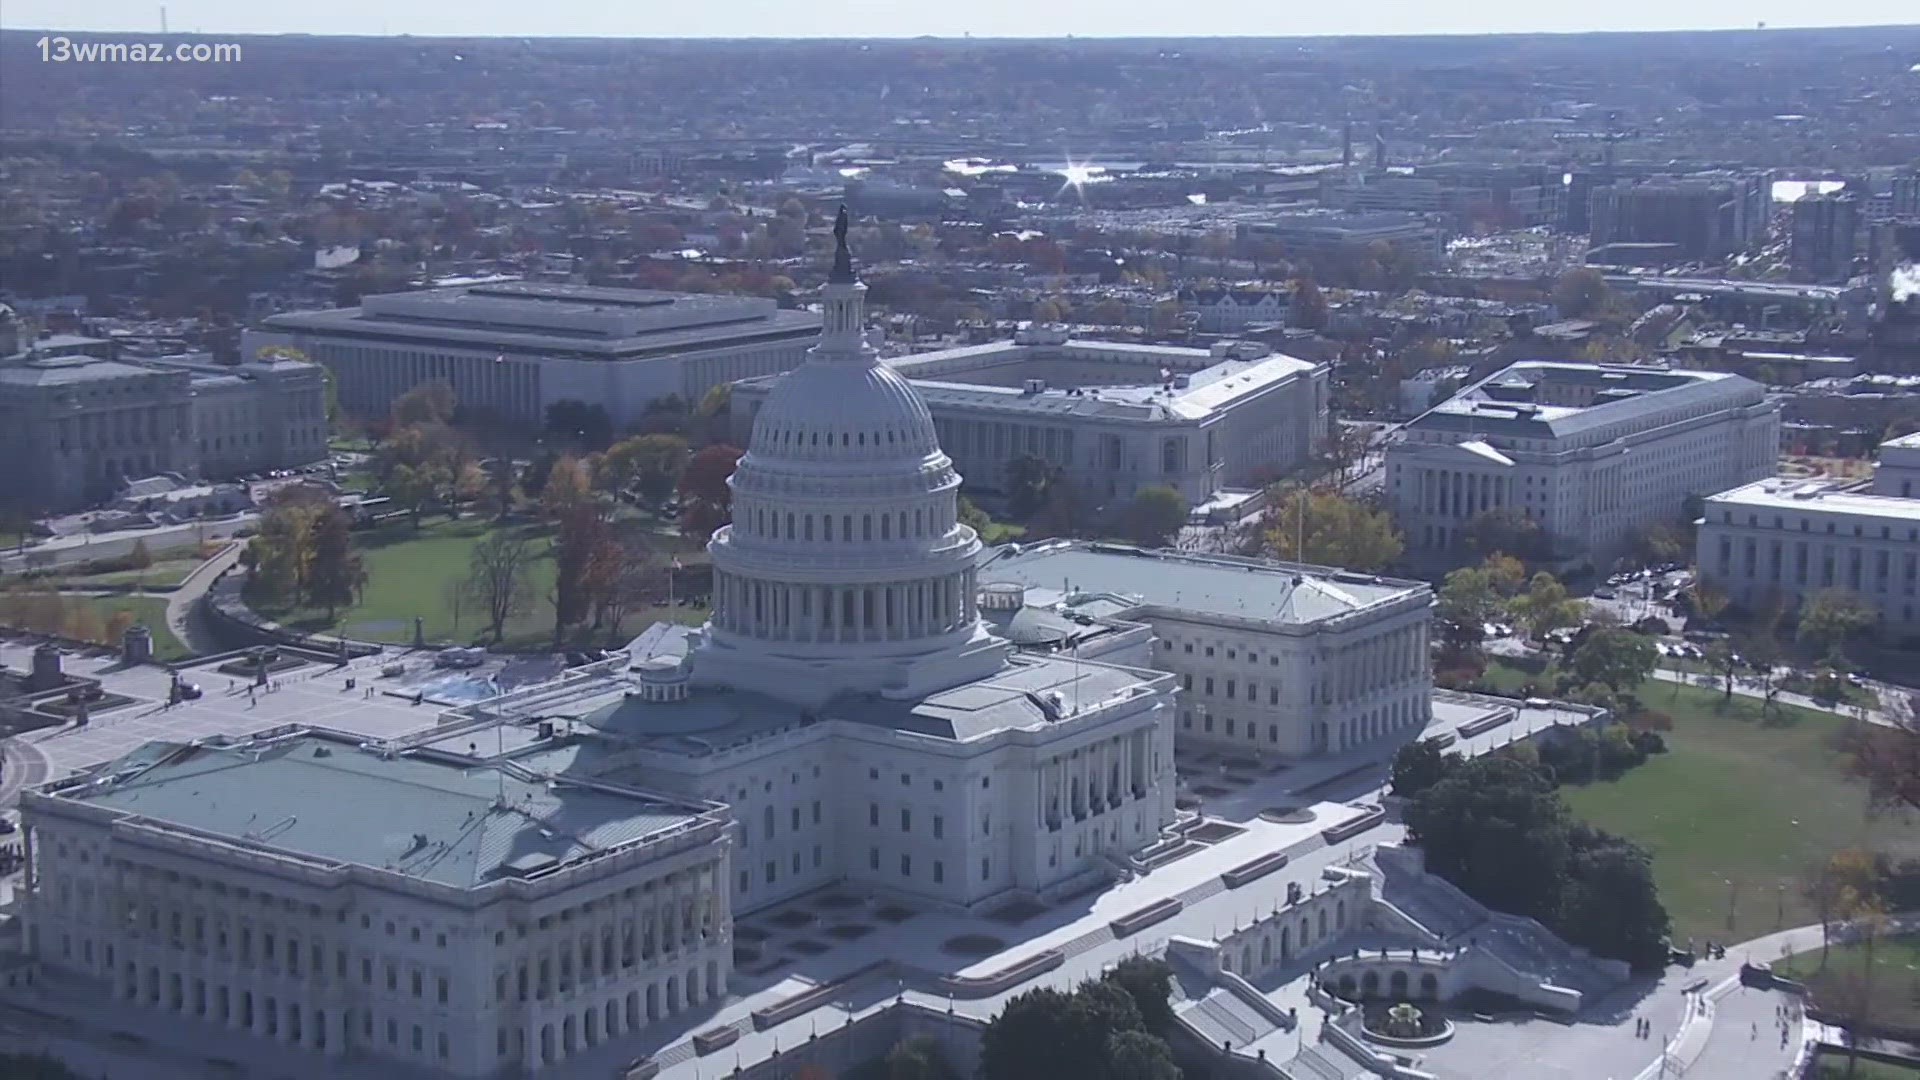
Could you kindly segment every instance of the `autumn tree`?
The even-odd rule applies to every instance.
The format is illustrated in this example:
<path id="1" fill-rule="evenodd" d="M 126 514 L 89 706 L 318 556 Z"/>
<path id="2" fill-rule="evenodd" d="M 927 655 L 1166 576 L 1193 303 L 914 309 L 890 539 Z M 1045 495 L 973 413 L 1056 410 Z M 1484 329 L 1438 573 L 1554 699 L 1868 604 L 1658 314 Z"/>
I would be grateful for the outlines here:
<path id="1" fill-rule="evenodd" d="M 328 624 L 332 622 L 337 609 L 357 602 L 369 579 L 362 558 L 351 546 L 351 519 L 345 511 L 336 506 L 329 506 L 317 514 L 311 528 L 311 553 L 302 590 L 307 604 L 325 608 Z"/>
<path id="2" fill-rule="evenodd" d="M 1920 811 L 1920 697 L 1903 691 L 1881 693 L 1882 723 L 1859 725 L 1850 736 L 1851 772 L 1868 783 L 1871 797 L 1876 807 L 1895 810 Z"/>
<path id="3" fill-rule="evenodd" d="M 1608 285 L 1599 271 L 1589 267 L 1581 267 L 1564 272 L 1555 283 L 1552 295 L 1555 310 L 1563 319 L 1591 319 L 1601 314 L 1611 300 L 1611 294 Z"/>
<path id="4" fill-rule="evenodd" d="M 122 642 L 126 633 L 138 619 L 135 613 L 126 609 L 117 609 L 106 618 L 104 629 L 104 636 L 107 644 L 118 644 Z"/>
<path id="5" fill-rule="evenodd" d="M 550 521 L 561 522 L 577 508 L 591 503 L 593 497 L 588 469 L 579 459 L 571 455 L 563 455 L 552 465 L 540 494 L 541 510 Z"/>
<path id="6" fill-rule="evenodd" d="M 553 646 L 558 649 L 565 640 L 568 630 L 587 621 L 594 611 L 596 599 L 612 576 L 620 555 L 610 525 L 592 501 L 582 500 L 565 507 L 561 513 L 552 549 L 556 579 L 549 598 L 554 608 Z"/>
<path id="7" fill-rule="evenodd" d="M 1405 547 L 1401 536 L 1393 527 L 1389 514 L 1335 492 L 1292 487 L 1284 491 L 1264 519 L 1264 545 L 1271 554 L 1280 560 L 1375 572 L 1386 568 L 1399 558 Z"/>
<path id="8" fill-rule="evenodd" d="M 473 548 L 469 558 L 468 576 L 463 584 L 465 595 L 479 604 L 487 620 L 487 629 L 496 644 L 502 640 L 506 623 L 512 618 L 524 614 L 532 602 L 533 590 L 531 578 L 536 549 L 530 540 L 514 533 L 499 531 L 489 535 Z"/>
<path id="9" fill-rule="evenodd" d="M 437 464 L 426 464 L 415 466 L 402 464 L 396 467 L 383 486 L 383 490 L 397 508 L 404 510 L 409 514 L 411 525 L 416 530 L 420 529 L 425 509 L 435 502 L 446 478 L 445 470 Z"/>
<path id="10" fill-rule="evenodd" d="M 1509 601 L 1509 609 L 1514 618 L 1521 623 L 1533 640 L 1540 640 L 1553 630 L 1578 624 L 1582 608 L 1580 601 L 1570 596 L 1564 585 L 1545 571 L 1534 574 L 1526 590 Z"/>
<path id="11" fill-rule="evenodd" d="M 394 400 L 391 409 L 391 416 L 396 425 L 431 423 L 449 424 L 453 421 L 457 399 L 452 385 L 444 380 L 430 380 L 413 387 Z"/>
<path id="12" fill-rule="evenodd" d="M 1289 310 L 1292 323 L 1296 326 L 1312 330 L 1325 329 L 1330 317 L 1330 307 L 1320 287 L 1310 279 L 1301 278 L 1293 283 Z"/>
<path id="13" fill-rule="evenodd" d="M 678 489 L 681 505 L 680 523 L 684 535 L 703 543 L 716 531 L 730 522 L 731 490 L 728 482 L 744 452 L 726 444 L 715 444 L 699 451 L 689 459 L 679 481 Z"/>
<path id="14" fill-rule="evenodd" d="M 596 462 L 596 479 L 604 490 L 615 492 L 633 488 L 643 502 L 656 507 L 672 495 L 691 455 L 686 439 L 676 435 L 661 433 L 633 437 L 614 444 Z"/>

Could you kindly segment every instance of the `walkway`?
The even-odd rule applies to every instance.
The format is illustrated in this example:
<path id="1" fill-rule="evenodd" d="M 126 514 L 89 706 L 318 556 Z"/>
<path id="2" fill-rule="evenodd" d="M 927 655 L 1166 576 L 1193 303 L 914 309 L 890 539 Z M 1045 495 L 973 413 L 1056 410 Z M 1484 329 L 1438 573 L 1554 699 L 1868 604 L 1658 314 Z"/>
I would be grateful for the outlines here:
<path id="1" fill-rule="evenodd" d="M 189 574 L 167 598 L 166 617 L 168 628 L 190 651 L 200 656 L 222 651 L 222 647 L 205 616 L 199 601 L 224 572 L 236 565 L 245 547 L 245 541 L 234 541 Z"/>
<path id="2" fill-rule="evenodd" d="M 1680 672 L 1666 668 L 1656 668 L 1654 678 L 1664 682 L 1682 684 L 1711 690 L 1717 693 L 1724 693 L 1725 683 L 1719 675 Z M 1776 702 L 1822 712 L 1830 712 L 1845 716 L 1858 716 L 1862 714 L 1818 702 L 1805 695 L 1783 691 L 1775 695 Z M 1899 726 L 1899 721 L 1888 713 L 1878 710 L 1869 710 L 1863 715 L 1867 722 L 1881 726 L 1894 727 Z M 1734 684 L 1734 695 L 1755 699 L 1764 699 L 1764 694 L 1743 677 Z"/>

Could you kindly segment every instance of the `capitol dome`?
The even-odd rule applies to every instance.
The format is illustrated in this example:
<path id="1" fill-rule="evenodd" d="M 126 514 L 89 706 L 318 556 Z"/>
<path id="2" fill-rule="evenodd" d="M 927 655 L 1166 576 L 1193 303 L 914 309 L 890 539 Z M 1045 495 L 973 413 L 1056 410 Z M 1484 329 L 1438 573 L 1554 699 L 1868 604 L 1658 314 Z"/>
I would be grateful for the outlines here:
<path id="1" fill-rule="evenodd" d="M 863 336 L 864 287 L 853 273 L 843 209 L 838 225 L 835 263 L 824 292 L 822 336 L 803 363 L 781 377 L 753 420 L 750 445 L 731 478 L 732 521 L 708 543 L 714 571 L 714 609 L 694 664 L 696 681 L 754 688 L 780 697 L 818 702 L 843 692 L 908 693 L 956 683 L 999 669 L 1009 649 L 979 618 L 975 565 L 983 546 L 975 531 L 957 517 L 960 477 L 939 444 L 931 412 L 909 381 L 882 361 Z"/>
<path id="2" fill-rule="evenodd" d="M 843 463 L 865 464 L 898 459 L 920 460 L 938 452 L 938 441 L 930 410 L 905 378 L 884 363 L 823 360 L 815 356 L 779 381 L 754 419 L 751 438 L 752 453 L 760 458 L 824 464 Z"/>

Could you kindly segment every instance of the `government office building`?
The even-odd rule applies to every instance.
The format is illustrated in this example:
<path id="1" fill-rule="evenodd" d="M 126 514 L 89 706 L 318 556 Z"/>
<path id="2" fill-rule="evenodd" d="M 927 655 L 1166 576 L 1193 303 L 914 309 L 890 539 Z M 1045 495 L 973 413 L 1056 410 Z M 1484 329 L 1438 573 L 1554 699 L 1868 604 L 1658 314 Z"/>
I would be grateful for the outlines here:
<path id="1" fill-rule="evenodd" d="M 1005 491 L 1009 464 L 1029 455 L 1056 467 L 1095 505 L 1125 500 L 1147 486 L 1169 486 L 1192 504 L 1201 504 L 1223 489 L 1255 487 L 1308 462 L 1328 430 L 1327 366 L 1277 354 L 1254 342 L 1225 342 L 1203 349 L 1069 339 L 1062 330 L 1032 329 L 1005 341 L 918 354 L 883 361 L 910 382 L 931 411 L 942 446 L 975 490 Z M 779 382 L 771 377 L 740 382 L 733 390 L 733 413 L 739 436 L 750 437 L 754 414 Z"/>
<path id="2" fill-rule="evenodd" d="M 1732 603 L 1752 611 L 1777 603 L 1789 612 L 1817 593 L 1840 589 L 1865 601 L 1878 611 L 1885 636 L 1895 642 L 1920 638 L 1920 501 L 1913 475 L 1913 451 L 1920 441 L 1910 436 L 1883 444 L 1880 465 L 1870 485 L 1847 484 L 1824 479 L 1769 478 L 1708 497 L 1697 536 L 1696 564 L 1704 581 L 1722 590 Z"/>
<path id="3" fill-rule="evenodd" d="M 460 407 L 486 410 L 506 423 L 536 428 L 543 424 L 547 407 L 563 400 L 602 405 L 620 430 L 632 428 L 651 402 L 674 396 L 694 406 L 712 387 L 735 380 L 785 371 L 800 363 L 820 329 L 816 313 L 779 308 L 774 300 L 724 295 L 687 294 L 566 284 L 507 281 L 363 297 L 359 307 L 270 315 L 259 328 L 243 333 L 243 355 L 254 356 L 270 345 L 296 348 L 333 371 L 342 410 L 362 416 L 384 416 L 395 398 L 421 384 L 440 379 L 450 384 Z"/>
<path id="4" fill-rule="evenodd" d="M 1703 496 L 1771 475 L 1778 453 L 1780 404 L 1759 384 L 1737 375 L 1630 365 L 1522 362 L 1489 376 L 1415 418 L 1397 432 L 1386 453 L 1387 496 L 1411 558 L 1432 565 L 1476 560 L 1468 542 L 1470 522 L 1488 512 L 1513 511 L 1541 528 L 1551 562 L 1604 568 L 1630 549 L 1638 530 L 1680 521 L 1689 496 Z"/>

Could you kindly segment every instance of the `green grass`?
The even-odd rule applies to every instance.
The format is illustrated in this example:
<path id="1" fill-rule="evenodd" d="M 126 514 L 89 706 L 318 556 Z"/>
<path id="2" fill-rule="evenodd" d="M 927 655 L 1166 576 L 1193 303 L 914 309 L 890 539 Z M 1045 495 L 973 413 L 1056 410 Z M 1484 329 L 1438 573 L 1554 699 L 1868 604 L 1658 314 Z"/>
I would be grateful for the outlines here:
<path id="1" fill-rule="evenodd" d="M 413 642 L 415 615 L 422 617 L 425 637 L 430 643 L 486 641 L 484 611 L 469 598 L 453 599 L 458 587 L 468 576 L 471 553 L 497 527 L 482 519 L 429 522 L 417 532 L 404 522 L 355 535 L 355 545 L 363 557 L 369 580 L 358 605 L 340 610 L 331 623 L 323 610 L 266 602 L 255 603 L 255 610 L 288 626 L 310 631 L 338 631 L 359 639 L 401 644 Z M 532 602 L 505 626 L 504 645 L 535 649 L 551 642 L 553 609 L 549 598 L 555 574 L 545 527 L 527 528 L 538 554 L 528 573 Z M 622 632 L 630 635 L 654 621 L 702 622 L 705 609 L 644 609 L 628 615 Z M 704 553 L 682 552 L 683 562 L 704 561 Z M 660 537 L 663 543 L 681 544 L 677 538 Z"/>
<path id="2" fill-rule="evenodd" d="M 1648 682 L 1640 688 L 1644 703 L 1671 716 L 1672 729 L 1663 733 L 1670 749 L 1616 780 L 1562 788 L 1576 816 L 1649 848 L 1662 900 L 1673 918 L 1675 940 L 1744 941 L 1776 930 L 1818 921 L 1801 883 L 1837 849 L 1858 845 L 1900 856 L 1920 854 L 1920 824 L 1913 815 L 1868 815 L 1865 787 L 1845 776 L 1845 757 L 1834 742 L 1851 722 L 1834 714 L 1787 706 L 1763 720 L 1759 700 L 1736 697 L 1726 706 L 1718 692 L 1677 684 Z M 1508 689 L 1530 680 L 1551 686 L 1552 672 L 1531 676 L 1501 664 L 1488 668 L 1489 680 Z"/>
<path id="3" fill-rule="evenodd" d="M 179 586 L 203 561 L 197 558 L 160 560 L 141 570 L 130 570 L 88 575 L 74 575 L 58 579 L 59 587 L 67 589 L 103 588 L 142 585 L 152 588 L 172 589 Z"/>
<path id="4" fill-rule="evenodd" d="M 152 634 L 155 659 L 163 662 L 184 659 L 193 654 L 169 629 L 166 617 L 167 600 L 163 597 L 126 596 L 122 597 L 79 597 L 69 598 L 74 602 L 84 603 L 93 608 L 103 622 L 117 611 L 131 611 L 139 621 L 145 624 Z"/>
<path id="5" fill-rule="evenodd" d="M 1873 1021 L 1909 1028 L 1920 1027 L 1920 934 L 1888 937 L 1877 942 L 1874 950 L 1872 983 Z M 1823 983 L 1838 979 L 1856 980 L 1867 971 L 1865 947 L 1859 943 L 1836 944 L 1827 951 L 1824 968 L 1821 950 L 1814 949 L 1773 965 L 1776 971 L 1807 983 L 1819 1001 Z"/>

